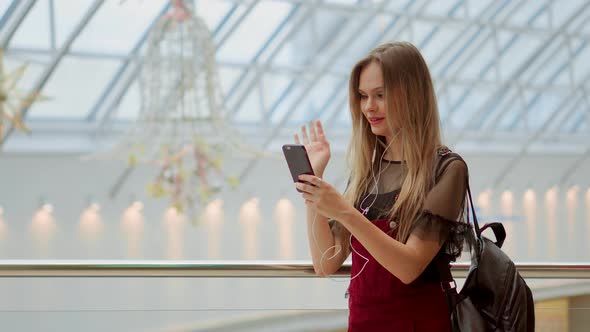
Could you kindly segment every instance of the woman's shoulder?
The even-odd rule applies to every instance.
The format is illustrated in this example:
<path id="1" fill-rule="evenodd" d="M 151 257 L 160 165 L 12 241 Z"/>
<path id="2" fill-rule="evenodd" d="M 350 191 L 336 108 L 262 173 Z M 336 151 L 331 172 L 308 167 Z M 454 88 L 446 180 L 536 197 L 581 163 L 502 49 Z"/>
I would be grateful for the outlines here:
<path id="1" fill-rule="evenodd" d="M 467 174 L 468 171 L 467 164 L 460 154 L 452 150 L 448 146 L 442 145 L 437 149 L 436 176 L 437 178 L 446 172 L 456 173 L 463 174 Z"/>

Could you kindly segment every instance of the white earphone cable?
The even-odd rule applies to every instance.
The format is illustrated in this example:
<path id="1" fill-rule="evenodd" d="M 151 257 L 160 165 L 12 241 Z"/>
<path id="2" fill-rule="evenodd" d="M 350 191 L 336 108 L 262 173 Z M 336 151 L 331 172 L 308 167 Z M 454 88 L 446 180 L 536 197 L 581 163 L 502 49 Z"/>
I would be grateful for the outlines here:
<path id="1" fill-rule="evenodd" d="M 379 191 L 379 185 L 378 185 L 382 171 L 381 167 L 384 156 L 394 139 L 400 133 L 398 132 L 386 147 L 381 156 L 379 162 L 379 171 L 377 177 L 375 177 L 373 167 L 375 154 L 377 146 L 375 142 L 375 147 L 371 164 L 371 171 L 374 182 L 374 190 L 376 190 L 375 196 L 370 205 L 362 210 L 362 206 L 370 194 L 367 194 L 359 206 L 362 212 L 362 214 L 366 216 L 370 208 L 375 204 Z M 322 275 L 323 275 L 336 282 L 342 282 L 344 281 L 332 278 L 324 272 L 323 262 L 327 253 L 332 249 L 335 250 L 334 254 L 327 259 L 329 260 L 335 258 L 342 250 L 342 245 L 334 245 L 326 249 L 326 251 L 322 252 L 317 240 L 315 233 L 315 225 L 317 217 L 317 212 L 315 212 L 311 230 L 313 239 L 317 249 L 322 253 L 319 264 Z M 361 269 L 357 274 L 349 279 L 352 280 L 359 276 L 363 271 L 370 260 L 358 252 L 352 244 L 352 234 L 349 235 L 349 245 L 352 251 L 353 251 L 358 255 L 365 260 Z M 386 168 L 389 167 L 389 163 Z"/>

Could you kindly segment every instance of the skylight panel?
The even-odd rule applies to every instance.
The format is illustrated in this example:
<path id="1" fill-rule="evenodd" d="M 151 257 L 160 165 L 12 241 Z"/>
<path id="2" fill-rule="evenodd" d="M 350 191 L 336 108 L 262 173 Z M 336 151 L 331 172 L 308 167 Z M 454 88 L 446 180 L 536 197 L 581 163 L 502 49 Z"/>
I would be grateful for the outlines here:
<path id="1" fill-rule="evenodd" d="M 10 43 L 9 47 L 14 48 L 43 49 L 48 49 L 50 46 L 50 32 L 49 7 L 47 1 L 37 1 L 31 9 L 15 33 Z"/>
<path id="2" fill-rule="evenodd" d="M 107 60 L 96 60 L 66 56 L 61 62 L 52 75 L 42 91 L 42 94 L 50 98 L 50 100 L 39 102 L 34 104 L 29 113 L 29 118 L 65 118 L 80 119 L 85 118 L 89 110 L 90 106 L 94 104 L 99 97 L 103 87 L 107 84 L 110 79 L 119 65 L 119 61 Z"/>
<path id="3" fill-rule="evenodd" d="M 249 62 L 268 39 L 283 19 L 288 13 L 291 8 L 291 4 L 280 2 L 259 2 L 256 6 L 234 32 L 227 41 L 218 51 L 218 57 L 221 61 L 238 62 Z"/>
<path id="4" fill-rule="evenodd" d="M 119 1 L 106 1 L 79 36 L 72 46 L 72 51 L 80 51 L 104 53 L 115 53 L 126 55 L 130 53 L 132 49 L 150 26 L 163 10 L 166 5 L 166 1 L 162 0 L 141 1 L 133 0 L 128 0 L 122 3 Z"/>
<path id="5" fill-rule="evenodd" d="M 56 47 L 58 48 L 67 40 L 89 9 L 94 1 L 90 0 L 78 0 L 74 1 L 68 0 L 54 0 L 55 24 L 56 40 Z M 105 1 L 101 7 L 108 6 L 112 1 Z M 49 15 L 49 7 L 44 15 Z M 119 3 L 119 1 L 114 1 L 114 3 Z M 49 30 L 49 27 L 43 28 Z M 47 1 L 40 1 L 43 2 L 49 2 Z"/>

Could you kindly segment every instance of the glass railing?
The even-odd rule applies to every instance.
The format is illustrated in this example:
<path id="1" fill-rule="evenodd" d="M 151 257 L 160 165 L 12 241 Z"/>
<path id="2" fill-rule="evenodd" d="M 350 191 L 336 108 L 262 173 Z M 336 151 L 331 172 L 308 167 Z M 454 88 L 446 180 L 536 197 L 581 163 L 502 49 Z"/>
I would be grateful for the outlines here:
<path id="1" fill-rule="evenodd" d="M 347 302 L 344 297 L 348 281 L 350 265 L 345 265 L 332 279 L 316 277 L 309 262 L 303 261 L 80 261 L 6 260 L 0 262 L 0 320 L 3 331 L 231 331 L 345 331 L 347 323 Z M 525 276 L 535 295 L 537 331 L 588 331 L 590 312 L 590 264 L 572 263 L 517 263 L 520 273 Z M 460 284 L 468 269 L 468 264 L 458 263 L 453 266 L 453 272 Z"/>
<path id="2" fill-rule="evenodd" d="M 306 261 L 217 261 L 213 260 L 199 261 L 141 260 L 0 260 L 0 277 L 193 277 L 216 278 L 243 278 L 250 277 L 263 278 L 267 277 L 278 278 L 289 278 L 316 277 L 310 262 Z M 524 262 L 515 264 L 519 272 L 524 278 L 547 279 L 590 279 L 590 263 L 566 262 L 553 263 Z M 467 274 L 470 266 L 469 262 L 452 263 L 452 272 L 455 278 L 464 278 Z M 344 263 L 342 267 L 333 277 L 338 278 L 349 277 L 351 264 Z"/>

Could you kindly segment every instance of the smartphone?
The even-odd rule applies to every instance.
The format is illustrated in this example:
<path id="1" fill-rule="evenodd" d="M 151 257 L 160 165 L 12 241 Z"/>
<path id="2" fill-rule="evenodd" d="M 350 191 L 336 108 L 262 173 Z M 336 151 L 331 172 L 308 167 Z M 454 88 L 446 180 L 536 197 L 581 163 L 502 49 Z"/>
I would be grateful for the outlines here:
<path id="1" fill-rule="evenodd" d="M 299 175 L 304 174 L 315 175 L 306 150 L 303 145 L 295 144 L 287 144 L 282 146 L 282 149 L 289 169 L 294 182 L 298 182 L 309 183 L 306 181 L 302 181 L 298 179 Z M 298 188 L 297 191 L 302 192 Z"/>

